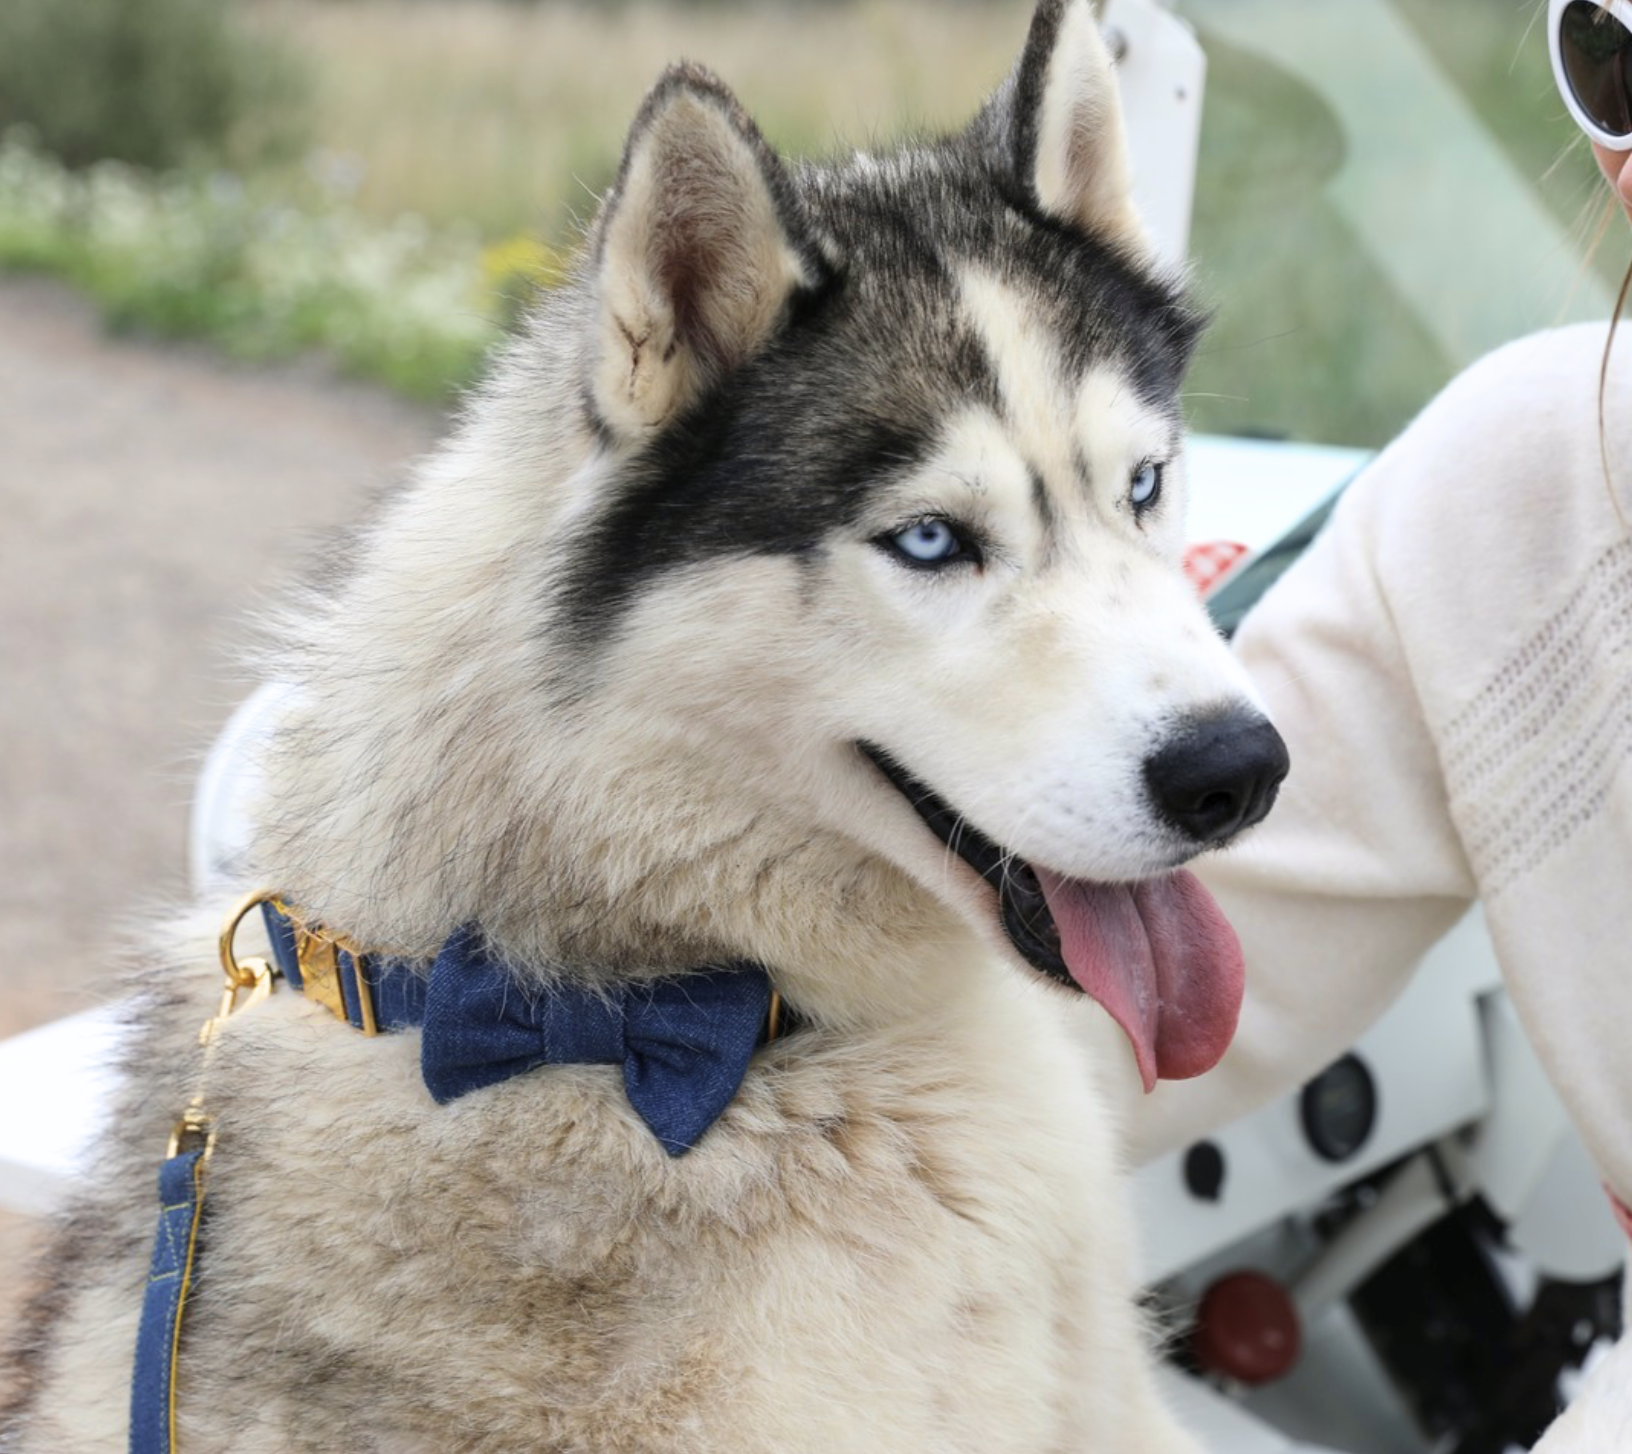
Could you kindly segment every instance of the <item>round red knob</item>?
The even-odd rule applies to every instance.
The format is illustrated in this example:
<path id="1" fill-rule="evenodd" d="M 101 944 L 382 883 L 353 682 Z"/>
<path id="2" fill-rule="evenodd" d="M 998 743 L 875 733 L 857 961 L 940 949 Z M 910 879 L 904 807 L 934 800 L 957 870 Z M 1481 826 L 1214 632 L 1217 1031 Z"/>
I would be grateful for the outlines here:
<path id="1" fill-rule="evenodd" d="M 1301 1349 L 1301 1330 L 1296 1310 L 1284 1287 L 1263 1273 L 1246 1270 L 1228 1274 L 1215 1281 L 1201 1298 L 1191 1342 L 1194 1355 L 1204 1369 L 1254 1386 L 1285 1376 L 1297 1362 Z"/>

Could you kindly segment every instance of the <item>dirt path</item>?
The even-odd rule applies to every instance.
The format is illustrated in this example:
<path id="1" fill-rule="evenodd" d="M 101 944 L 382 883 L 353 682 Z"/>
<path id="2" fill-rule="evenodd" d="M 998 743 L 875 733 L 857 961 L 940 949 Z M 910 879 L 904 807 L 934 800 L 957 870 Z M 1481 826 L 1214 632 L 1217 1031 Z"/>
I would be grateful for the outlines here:
<path id="1" fill-rule="evenodd" d="M 438 423 L 430 414 L 363 387 L 335 383 L 314 370 L 250 371 L 199 350 L 163 348 L 104 336 L 90 307 L 53 284 L 0 277 L 0 853 L 0 1037 L 102 998 L 121 925 L 142 921 L 144 902 L 163 900 L 184 885 L 186 808 L 199 756 L 245 688 L 231 655 L 246 638 L 244 613 L 300 565 L 304 543 L 349 517 L 433 438 Z M 0 1289 L 23 1234 L 18 1223 L 0 1219 Z"/>
<path id="2" fill-rule="evenodd" d="M 88 306 L 55 285 L 0 279 L 0 507 L 4 522 L 0 601 L 0 896 L 0 1035 L 76 1007 L 99 995 L 108 939 L 153 893 L 179 888 L 184 868 L 186 811 L 196 760 L 245 687 L 231 655 L 246 638 L 244 615 L 300 563 L 304 542 L 358 513 L 372 488 L 390 481 L 432 439 L 436 420 L 386 396 L 298 371 L 254 372 L 198 350 L 160 348 L 104 336 Z"/>

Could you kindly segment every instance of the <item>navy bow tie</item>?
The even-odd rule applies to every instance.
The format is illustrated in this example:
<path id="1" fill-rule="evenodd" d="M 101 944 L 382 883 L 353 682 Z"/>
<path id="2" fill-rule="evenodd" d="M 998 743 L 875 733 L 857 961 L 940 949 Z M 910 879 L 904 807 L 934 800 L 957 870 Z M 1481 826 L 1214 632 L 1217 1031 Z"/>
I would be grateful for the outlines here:
<path id="1" fill-rule="evenodd" d="M 546 1064 L 593 1063 L 621 1065 L 627 1099 L 664 1147 L 674 1157 L 691 1149 L 731 1102 L 766 1031 L 771 984 L 765 969 L 751 963 L 699 969 L 672 978 L 627 982 L 601 989 L 564 982 L 537 990 L 524 987 L 509 968 L 489 956 L 478 931 L 468 926 L 455 932 L 440 950 L 427 980 L 399 961 L 337 948 L 332 957 L 341 1007 L 330 1007 L 359 1028 L 422 1026 L 421 1068 L 424 1082 L 439 1104 Z M 311 997 L 331 1001 L 302 980 L 312 981 L 314 956 L 301 954 L 303 930 L 270 903 L 265 913 L 280 970 Z"/>

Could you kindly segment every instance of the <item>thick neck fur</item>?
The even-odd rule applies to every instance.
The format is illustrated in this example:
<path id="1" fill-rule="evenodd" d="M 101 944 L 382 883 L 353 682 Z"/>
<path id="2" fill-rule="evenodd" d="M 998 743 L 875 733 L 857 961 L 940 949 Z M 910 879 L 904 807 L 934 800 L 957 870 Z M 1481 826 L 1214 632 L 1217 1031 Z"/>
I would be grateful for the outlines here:
<path id="1" fill-rule="evenodd" d="M 743 765 L 741 743 L 720 745 L 707 724 L 661 709 L 685 663 L 562 663 L 549 636 L 549 588 L 590 488 L 598 446 L 572 404 L 571 323 L 583 297 L 564 291 L 532 337 L 517 343 L 453 440 L 427 461 L 335 572 L 338 586 L 280 624 L 284 645 L 276 674 L 296 688 L 267 756 L 255 871 L 318 920 L 370 946 L 428 958 L 460 923 L 479 923 L 494 949 L 525 974 L 612 978 L 659 974 L 738 958 L 760 961 L 805 1013 L 837 1023 L 880 1023 L 927 1008 L 988 953 L 919 887 L 839 833 L 815 828 L 785 795 L 785 764 Z M 500 416 L 534 421 L 493 450 L 493 422 Z"/>

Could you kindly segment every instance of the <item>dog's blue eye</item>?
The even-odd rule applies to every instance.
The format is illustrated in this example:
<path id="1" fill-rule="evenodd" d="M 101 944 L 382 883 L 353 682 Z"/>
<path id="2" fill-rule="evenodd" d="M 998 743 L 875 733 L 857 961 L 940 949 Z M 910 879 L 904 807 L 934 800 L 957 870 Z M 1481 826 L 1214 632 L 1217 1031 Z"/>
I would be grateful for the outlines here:
<path id="1" fill-rule="evenodd" d="M 1154 505 L 1160 494 L 1162 479 L 1162 465 L 1146 461 L 1132 476 L 1129 497 L 1136 513 L 1142 513 Z"/>
<path id="2" fill-rule="evenodd" d="M 892 548 L 913 563 L 919 565 L 936 565 L 953 560 L 965 554 L 967 547 L 953 526 L 945 519 L 933 517 L 918 521 L 888 538 Z"/>

